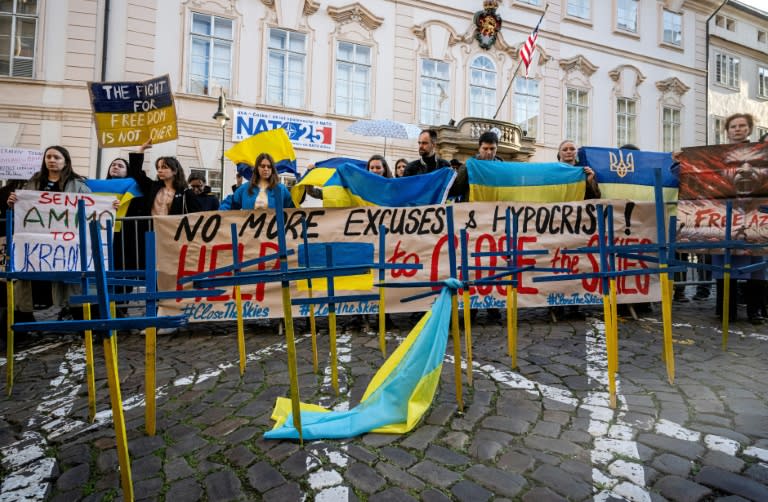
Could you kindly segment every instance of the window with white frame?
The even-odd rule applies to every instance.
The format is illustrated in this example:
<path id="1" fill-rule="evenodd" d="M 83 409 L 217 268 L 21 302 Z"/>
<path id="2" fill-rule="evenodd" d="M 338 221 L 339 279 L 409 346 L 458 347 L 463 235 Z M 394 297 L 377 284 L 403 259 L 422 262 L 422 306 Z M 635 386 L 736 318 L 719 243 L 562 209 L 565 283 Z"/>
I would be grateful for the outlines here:
<path id="1" fill-rule="evenodd" d="M 589 102 L 587 90 L 568 87 L 566 90 L 566 104 L 565 137 L 571 139 L 577 143 L 582 145 L 587 143 Z"/>
<path id="2" fill-rule="evenodd" d="M 768 127 L 755 126 L 755 130 L 756 134 L 755 139 L 755 141 L 759 141 L 764 135 L 768 134 Z"/>
<path id="3" fill-rule="evenodd" d="M 230 90 L 232 70 L 233 20 L 212 15 L 197 13 L 192 13 L 192 20 L 190 38 L 190 62 L 187 91 L 191 93 L 209 95 L 220 87 L 226 92 Z"/>
<path id="4" fill-rule="evenodd" d="M 680 150 L 681 113 L 680 109 L 669 107 L 663 107 L 662 114 L 663 137 L 662 140 L 662 150 L 671 152 Z"/>
<path id="5" fill-rule="evenodd" d="M 269 32 L 266 100 L 267 104 L 293 108 L 303 108 L 305 96 L 306 66 L 306 34 L 277 28 L 270 28 Z"/>
<path id="6" fill-rule="evenodd" d="M 34 0 L 1 0 L 0 5 L 0 76 L 23 77 L 33 77 L 38 19 L 38 2 Z"/>
<path id="7" fill-rule="evenodd" d="M 715 81 L 720 84 L 728 87 L 735 88 L 739 86 L 740 60 L 736 57 L 721 53 L 717 53 L 715 56 Z"/>
<path id="8" fill-rule="evenodd" d="M 515 95 L 513 103 L 514 109 L 514 122 L 522 128 L 525 136 L 536 138 L 538 133 L 539 103 L 539 81 L 534 79 L 519 77 L 515 80 Z"/>
<path id="9" fill-rule="evenodd" d="M 713 117 L 712 123 L 713 129 L 712 141 L 711 144 L 722 144 L 726 143 L 726 138 L 724 129 L 725 119 L 721 117 Z"/>
<path id="10" fill-rule="evenodd" d="M 616 136 L 617 146 L 636 143 L 636 101 L 626 98 L 617 98 L 616 123 Z"/>
<path id="11" fill-rule="evenodd" d="M 635 33 L 638 31 L 638 0 L 617 0 L 617 10 L 616 14 L 617 18 L 617 28 L 627 31 Z"/>
<path id="12" fill-rule="evenodd" d="M 481 55 L 475 58 L 470 65 L 470 89 L 469 116 L 485 118 L 492 118 L 495 112 L 496 98 L 496 69 L 494 64 L 489 57 Z"/>
<path id="13" fill-rule="evenodd" d="M 336 91 L 335 110 L 337 114 L 361 117 L 366 117 L 370 115 L 371 101 L 371 50 L 369 46 L 340 41 L 337 45 L 336 64 Z"/>
<path id="14" fill-rule="evenodd" d="M 768 40 L 768 32 L 762 30 L 758 30 L 757 33 L 757 41 L 760 43 L 766 43 Z"/>
<path id="15" fill-rule="evenodd" d="M 448 63 L 430 59 L 421 59 L 420 123 L 434 125 L 447 123 L 449 119 L 450 99 L 450 68 Z"/>
<path id="16" fill-rule="evenodd" d="M 762 67 L 758 67 L 758 80 L 757 93 L 758 97 L 764 98 L 768 98 L 768 68 Z"/>
<path id="17" fill-rule="evenodd" d="M 519 3 L 523 3 L 531 5 L 540 6 L 542 2 L 541 0 L 518 0 Z"/>
<path id="18" fill-rule="evenodd" d="M 665 10 L 663 12 L 663 42 L 673 45 L 680 46 L 682 42 L 682 14 L 677 13 Z"/>
<path id="19" fill-rule="evenodd" d="M 571 16 L 583 19 L 590 19 L 590 4 L 591 0 L 567 0 L 567 8 L 566 12 L 568 16 Z"/>

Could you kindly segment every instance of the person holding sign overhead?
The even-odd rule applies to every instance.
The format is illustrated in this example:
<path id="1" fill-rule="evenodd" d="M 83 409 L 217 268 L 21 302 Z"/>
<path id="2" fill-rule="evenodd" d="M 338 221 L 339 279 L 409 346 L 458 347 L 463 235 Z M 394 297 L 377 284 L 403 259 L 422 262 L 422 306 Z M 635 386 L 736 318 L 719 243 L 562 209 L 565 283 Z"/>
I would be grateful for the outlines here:
<path id="1" fill-rule="evenodd" d="M 231 199 L 229 197 L 222 202 L 220 209 L 239 210 L 246 210 L 264 208 L 274 209 L 277 196 L 281 199 L 284 208 L 291 208 L 295 207 L 288 190 L 279 180 L 272 156 L 266 153 L 260 153 L 256 159 L 254 170 L 249 183 L 241 185 L 235 192 Z"/>
<path id="2" fill-rule="evenodd" d="M 157 180 L 151 180 L 142 169 L 145 151 L 152 147 L 152 141 L 148 140 L 135 152 L 129 153 L 129 176 L 133 177 L 139 185 L 144 196 L 144 215 L 159 216 L 188 214 L 201 211 L 201 207 L 194 192 L 188 188 L 184 171 L 178 160 L 174 157 L 160 157 L 156 160 Z"/>
<path id="3" fill-rule="evenodd" d="M 59 146 L 49 146 L 44 152 L 42 165 L 39 171 L 28 181 L 23 185 L 22 189 L 52 192 L 85 193 L 91 193 L 90 188 L 85 184 L 85 179 L 74 172 L 70 154 L 66 148 Z M 34 322 L 34 306 L 32 281 L 25 281 L 19 280 L 16 284 L 15 294 L 16 302 L 15 318 L 17 322 Z M 80 294 L 80 286 L 58 282 L 44 282 L 36 281 L 36 290 L 48 289 L 46 285 L 50 284 L 51 302 L 55 305 L 62 307 L 62 313 L 69 311 L 67 303 L 70 295 Z M 12 209 L 17 200 L 15 192 L 8 195 L 7 206 Z M 71 311 L 75 316 L 77 311 Z"/>

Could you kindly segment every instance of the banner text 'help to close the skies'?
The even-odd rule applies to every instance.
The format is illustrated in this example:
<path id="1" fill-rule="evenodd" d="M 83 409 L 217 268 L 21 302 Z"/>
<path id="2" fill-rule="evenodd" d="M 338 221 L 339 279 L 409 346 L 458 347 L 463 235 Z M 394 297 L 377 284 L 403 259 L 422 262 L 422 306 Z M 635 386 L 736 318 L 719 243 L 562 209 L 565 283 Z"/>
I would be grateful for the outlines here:
<path id="1" fill-rule="evenodd" d="M 387 227 L 386 262 L 422 264 L 423 270 L 387 270 L 387 282 L 439 280 L 449 277 L 446 206 L 425 206 L 392 208 L 372 207 L 351 208 L 307 208 L 286 210 L 285 230 L 288 248 L 299 251 L 289 257 L 289 267 L 299 267 L 302 241 L 302 220 L 306 220 L 309 245 L 325 243 L 348 251 L 351 244 L 360 244 L 358 261 L 371 263 L 378 257 L 379 225 Z M 505 211 L 510 206 L 519 223 L 518 249 L 548 249 L 548 255 L 519 256 L 519 264 L 568 269 L 568 274 L 598 271 L 600 257 L 596 254 L 568 255 L 562 250 L 597 245 L 596 200 L 570 203 L 536 204 L 470 203 L 453 205 L 456 229 L 468 228 L 470 252 L 506 250 Z M 275 212 L 262 210 L 248 211 L 213 212 L 155 218 L 155 228 L 158 234 L 159 287 L 163 290 L 177 290 L 179 278 L 232 264 L 231 224 L 237 225 L 240 260 L 248 260 L 278 252 Z M 538 272 L 526 272 L 519 275 L 520 307 L 577 304 L 596 304 L 602 301 L 599 278 L 554 282 L 531 282 Z M 617 242 L 631 244 L 655 242 L 656 227 L 653 203 L 639 203 L 625 209 L 625 202 L 613 201 Z M 163 314 L 185 313 L 194 321 L 235 319 L 235 294 L 231 291 L 221 296 L 166 301 L 162 303 Z M 279 284 L 255 284 L 242 287 L 245 316 L 250 319 L 281 316 Z M 650 275 L 620 277 L 618 284 L 621 302 L 659 301 L 660 296 L 657 277 Z M 505 286 L 488 284 L 470 288 L 472 308 L 503 308 L 505 304 Z M 407 288 L 387 289 L 387 312 L 423 311 L 428 309 L 433 298 L 403 304 L 399 300 L 422 290 Z M 379 273 L 372 271 L 368 277 L 356 276 L 354 281 L 336 280 L 336 291 L 342 293 L 376 292 L 373 286 Z M 378 311 L 377 301 L 338 304 L 337 312 L 344 314 L 370 314 Z M 622 257 L 617 262 L 617 269 L 650 268 L 654 264 Z M 476 265 L 505 266 L 504 258 L 471 256 L 470 263 Z M 301 283 L 291 283 L 294 297 L 306 297 L 308 293 Z M 280 268 L 276 260 L 258 265 L 258 269 L 269 270 Z M 293 312 L 298 316 L 308 316 L 309 306 L 296 306 Z M 471 272 L 472 279 L 492 275 L 492 271 Z M 317 315 L 326 315 L 327 306 L 317 306 Z M 316 294 L 322 283 L 313 281 Z"/>

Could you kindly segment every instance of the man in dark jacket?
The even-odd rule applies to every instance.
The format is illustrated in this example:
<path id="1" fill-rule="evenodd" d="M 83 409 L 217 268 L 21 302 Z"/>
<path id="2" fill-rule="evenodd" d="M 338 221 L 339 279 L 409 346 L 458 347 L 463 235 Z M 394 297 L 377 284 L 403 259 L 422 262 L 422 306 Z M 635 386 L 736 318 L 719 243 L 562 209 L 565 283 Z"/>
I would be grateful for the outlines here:
<path id="1" fill-rule="evenodd" d="M 418 140 L 418 149 L 420 158 L 409 163 L 405 166 L 404 176 L 410 176 L 430 173 L 440 168 L 451 167 L 449 161 L 438 157 L 436 150 L 437 132 L 432 129 L 426 129 L 421 131 Z"/>
<path id="2" fill-rule="evenodd" d="M 215 196 L 211 195 L 211 187 L 205 185 L 205 181 L 202 176 L 196 173 L 189 174 L 188 182 L 198 201 L 201 207 L 201 211 L 207 211 L 218 210 L 219 206 L 219 201 Z"/>

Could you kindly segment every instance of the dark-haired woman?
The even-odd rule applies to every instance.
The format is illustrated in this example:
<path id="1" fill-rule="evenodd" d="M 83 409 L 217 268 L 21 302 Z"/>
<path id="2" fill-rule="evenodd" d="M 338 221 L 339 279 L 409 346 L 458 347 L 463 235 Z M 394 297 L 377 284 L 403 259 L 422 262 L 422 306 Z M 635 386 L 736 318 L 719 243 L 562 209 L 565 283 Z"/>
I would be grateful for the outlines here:
<path id="1" fill-rule="evenodd" d="M 396 161 L 395 165 L 395 169 L 394 176 L 398 178 L 403 177 L 405 172 L 405 169 L 408 163 L 407 159 L 401 158 Z"/>
<path id="2" fill-rule="evenodd" d="M 115 226 L 113 242 L 114 269 L 119 270 L 143 270 L 145 266 L 144 234 L 150 229 L 148 222 L 140 217 L 144 216 L 144 197 L 135 197 L 130 200 L 124 216 L 129 219 L 123 220 L 120 227 Z M 110 163 L 107 174 L 108 180 L 129 178 L 129 160 L 118 156 Z M 132 292 L 132 286 L 116 286 L 114 292 L 119 293 Z M 125 316 L 125 308 L 118 308 L 118 314 L 121 318 Z"/>
<path id="3" fill-rule="evenodd" d="M 25 190 L 35 190 L 53 192 L 86 193 L 92 192 L 83 178 L 74 172 L 70 154 L 66 148 L 59 146 L 50 146 L 44 152 L 41 169 L 21 188 Z M 33 311 L 36 304 L 41 306 L 50 303 L 62 307 L 62 312 L 68 311 L 68 296 L 80 293 L 80 286 L 56 282 L 49 283 L 35 280 L 35 293 L 44 290 L 50 290 L 50 300 L 42 299 L 36 294 L 33 300 L 33 286 L 31 281 L 17 281 L 15 293 L 17 313 L 14 319 L 18 322 L 30 322 L 34 321 Z M 13 208 L 17 199 L 15 193 L 11 193 L 8 197 L 7 202 L 9 208 Z"/>
<path id="4" fill-rule="evenodd" d="M 155 163 L 157 174 L 157 180 L 151 180 L 142 169 L 144 158 L 144 152 L 152 146 L 150 140 L 141 146 L 137 152 L 132 152 L 129 156 L 128 174 L 137 181 L 141 190 L 144 195 L 143 214 L 155 216 L 178 215 L 202 211 L 200 205 L 194 192 L 188 188 L 185 173 L 179 161 L 174 157 L 159 157 Z"/>
<path id="5" fill-rule="evenodd" d="M 230 204 L 226 205 L 222 203 L 221 209 L 244 210 L 262 208 L 275 208 L 277 197 L 281 200 L 284 208 L 291 208 L 295 207 L 288 190 L 279 180 L 272 156 L 266 153 L 260 153 L 255 162 L 256 167 L 249 182 L 240 186 L 233 195 Z"/>
<path id="6" fill-rule="evenodd" d="M 367 164 L 367 170 L 373 174 L 376 174 L 385 178 L 392 178 L 393 176 L 391 171 L 385 158 L 381 155 L 377 154 L 370 157 Z"/>

